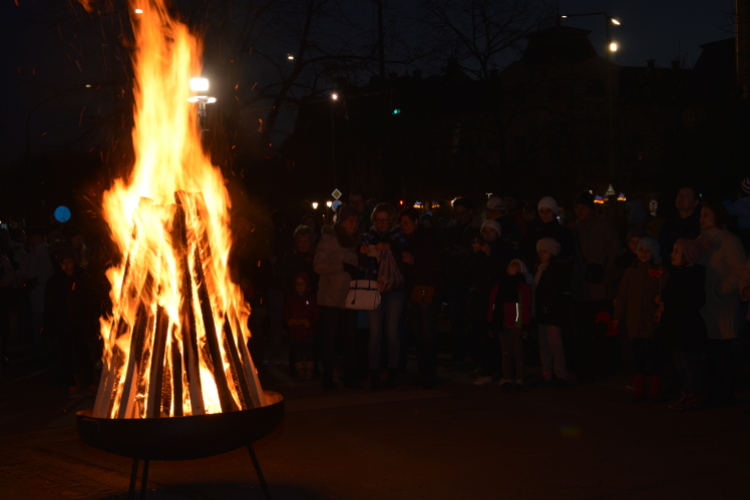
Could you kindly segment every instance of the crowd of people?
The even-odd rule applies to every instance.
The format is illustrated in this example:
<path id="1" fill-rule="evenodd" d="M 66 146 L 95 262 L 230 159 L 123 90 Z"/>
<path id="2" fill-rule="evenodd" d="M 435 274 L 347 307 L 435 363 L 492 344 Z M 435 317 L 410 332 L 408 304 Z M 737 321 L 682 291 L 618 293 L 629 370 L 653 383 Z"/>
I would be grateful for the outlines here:
<path id="1" fill-rule="evenodd" d="M 750 293 L 750 271 L 744 229 L 748 197 L 735 202 L 699 201 L 694 187 L 682 186 L 675 201 L 676 215 L 664 221 L 649 215 L 638 202 L 633 203 L 626 239 L 597 213 L 594 195 L 582 191 L 569 205 L 576 218 L 569 222 L 552 196 L 524 206 L 513 189 L 478 206 L 468 196 L 454 199 L 449 218 L 368 200 L 362 191 L 352 192 L 327 226 L 309 213 L 296 225 L 282 210 L 272 213 L 273 231 L 258 231 L 246 220 L 235 227 L 236 244 L 228 261 L 250 307 L 251 350 L 255 359 L 269 365 L 288 365 L 291 375 L 308 380 L 319 376 L 324 390 L 334 390 L 338 381 L 334 376 L 340 354 L 344 387 L 373 389 L 392 388 L 403 381 L 408 349 L 415 346 L 417 362 L 416 384 L 430 389 L 437 383 L 438 349 L 444 339 L 451 357 L 443 359 L 446 370 L 465 370 L 478 386 L 496 383 L 508 390 L 524 391 L 538 385 L 566 388 L 570 383 L 582 384 L 623 374 L 635 400 L 662 401 L 665 372 L 680 395 L 669 407 L 686 412 L 704 404 L 719 405 L 733 402 L 738 370 L 743 364 L 741 341 Z M 18 310 L 18 335 L 32 340 L 40 356 L 54 339 L 59 350 L 66 386 L 71 395 L 92 389 L 97 349 L 97 318 L 108 308 L 102 268 L 85 270 L 92 256 L 77 229 L 55 234 L 32 228 L 3 233 L 1 262 L 3 298 L 3 332 L 8 332 L 7 309 Z M 532 348 L 537 351 L 543 377 L 532 381 L 524 369 Z M 451 326 L 447 339 L 438 335 L 438 321 L 442 312 Z M 738 227 L 727 228 L 731 217 L 740 216 Z M 750 179 L 741 185 L 750 194 Z"/>

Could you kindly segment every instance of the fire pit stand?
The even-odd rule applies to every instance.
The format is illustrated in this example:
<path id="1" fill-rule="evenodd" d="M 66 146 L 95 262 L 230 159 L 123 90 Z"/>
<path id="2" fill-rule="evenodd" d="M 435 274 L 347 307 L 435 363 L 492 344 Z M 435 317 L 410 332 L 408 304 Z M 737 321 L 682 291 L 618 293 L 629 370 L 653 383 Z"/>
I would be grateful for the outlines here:
<path id="1" fill-rule="evenodd" d="M 98 449 L 121 456 L 133 458 L 128 500 L 134 499 L 140 460 L 144 461 L 141 485 L 141 499 L 145 499 L 150 461 L 174 461 L 204 458 L 228 452 L 247 446 L 266 499 L 272 498 L 253 448 L 252 443 L 271 433 L 284 421 L 284 398 L 276 392 L 264 391 L 268 405 L 241 411 L 203 415 L 162 418 L 128 419 L 94 418 L 91 410 L 85 410 L 77 413 L 77 428 L 83 442 Z"/>

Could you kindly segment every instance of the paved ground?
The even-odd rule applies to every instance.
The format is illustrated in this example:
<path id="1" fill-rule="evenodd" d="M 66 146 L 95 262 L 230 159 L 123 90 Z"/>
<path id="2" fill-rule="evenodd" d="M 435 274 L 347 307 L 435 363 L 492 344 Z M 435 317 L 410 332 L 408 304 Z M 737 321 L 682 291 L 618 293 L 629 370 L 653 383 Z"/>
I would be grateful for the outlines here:
<path id="1" fill-rule="evenodd" d="M 560 390 L 542 388 L 520 393 L 508 393 L 496 386 L 474 387 L 466 374 L 442 371 L 443 382 L 432 390 L 417 389 L 405 382 L 395 389 L 376 392 L 339 388 L 332 393 L 322 393 L 317 382 L 293 382 L 280 367 L 264 368 L 261 375 L 266 388 L 284 393 L 287 414 L 283 427 L 254 446 L 275 499 L 415 499 L 584 498 L 749 498 L 750 420 L 746 404 L 685 414 L 674 414 L 663 405 L 630 403 L 623 378 Z M 76 434 L 74 412 L 92 406 L 93 397 L 69 401 L 54 384 L 55 370 L 9 382 L 0 393 L 0 499 L 125 499 L 132 461 L 98 451 L 81 443 Z M 197 461 L 152 463 L 149 474 L 149 499 L 263 499 L 247 450 L 241 450 Z"/>

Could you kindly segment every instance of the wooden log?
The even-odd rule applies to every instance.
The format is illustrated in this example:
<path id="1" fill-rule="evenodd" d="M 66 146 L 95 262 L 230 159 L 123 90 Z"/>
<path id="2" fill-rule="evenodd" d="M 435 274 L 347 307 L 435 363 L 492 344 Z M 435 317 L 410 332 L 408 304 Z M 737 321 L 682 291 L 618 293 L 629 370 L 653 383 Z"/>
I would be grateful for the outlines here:
<path id="1" fill-rule="evenodd" d="M 248 381 L 250 391 L 252 398 L 253 408 L 263 407 L 267 404 L 265 396 L 260 384 L 255 367 L 246 342 L 240 330 L 238 330 L 237 343 L 245 373 Z M 239 315 L 233 309 L 230 314 L 239 319 Z"/>
<path id="2" fill-rule="evenodd" d="M 184 364 L 187 376 L 192 415 L 205 415 L 205 410 L 200 377 L 200 370 L 199 349 L 197 339 L 196 322 L 193 307 L 193 301 L 192 280 L 188 263 L 188 248 L 185 205 L 183 206 L 184 192 L 179 191 L 174 194 L 177 205 L 174 227 L 173 244 L 180 267 L 180 287 L 181 299 L 180 312 L 181 332 L 183 339 L 183 348 Z"/>
<path id="3" fill-rule="evenodd" d="M 176 326 L 172 333 L 171 349 L 172 363 L 172 386 L 174 405 L 174 416 L 183 416 L 183 369 L 182 360 L 179 343 L 176 337 Z"/>
<path id="4" fill-rule="evenodd" d="M 150 322 L 150 316 L 149 311 L 142 301 L 136 313 L 135 324 L 132 330 L 128 358 L 125 375 L 122 385 L 119 410 L 116 418 L 132 418 L 136 407 L 135 402 L 135 398 L 138 382 L 139 361 L 142 356 L 144 343 L 143 338 L 146 334 L 147 329 Z M 153 279 L 149 273 L 143 290 L 152 288 Z"/>
<path id="5" fill-rule="evenodd" d="M 158 418 L 161 414 L 162 389 L 163 379 L 165 351 L 170 319 L 165 309 L 161 306 L 157 306 L 155 332 L 150 367 L 149 388 L 146 399 L 147 409 L 147 417 L 152 418 Z"/>
<path id="6" fill-rule="evenodd" d="M 232 330 L 229 320 L 225 317 L 224 326 L 224 334 L 225 350 L 230 353 L 232 362 L 231 365 L 231 373 L 238 387 L 238 393 L 241 399 L 240 401 L 243 411 L 252 407 L 252 398 L 250 393 L 248 381 L 242 364 L 238 348 Z"/>

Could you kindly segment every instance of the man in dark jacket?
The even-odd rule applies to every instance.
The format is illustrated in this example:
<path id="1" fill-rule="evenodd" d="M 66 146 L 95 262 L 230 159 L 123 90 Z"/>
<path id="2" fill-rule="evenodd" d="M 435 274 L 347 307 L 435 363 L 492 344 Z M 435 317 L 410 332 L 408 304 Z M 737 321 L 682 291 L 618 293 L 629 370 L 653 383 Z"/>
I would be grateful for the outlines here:
<path id="1" fill-rule="evenodd" d="M 464 270 L 462 266 L 471 249 L 471 245 L 479 235 L 479 225 L 474 223 L 475 204 L 468 198 L 462 197 L 454 200 L 453 205 L 455 217 L 454 223 L 443 230 L 440 236 L 445 259 L 444 266 L 446 293 L 451 319 L 452 355 L 451 365 L 458 365 L 464 361 L 466 349 L 466 312 L 469 290 L 471 282 L 470 277 Z"/>
<path id="2" fill-rule="evenodd" d="M 681 238 L 690 239 L 696 239 L 700 234 L 700 225 L 699 220 L 700 212 L 697 208 L 699 203 L 696 196 L 695 190 L 691 187 L 684 186 L 678 191 L 675 205 L 679 213 L 665 222 L 662 227 L 659 236 L 659 240 L 662 260 L 669 271 L 671 271 L 672 267 L 670 255 L 677 240 Z"/>

